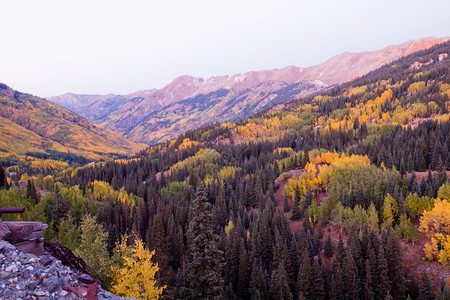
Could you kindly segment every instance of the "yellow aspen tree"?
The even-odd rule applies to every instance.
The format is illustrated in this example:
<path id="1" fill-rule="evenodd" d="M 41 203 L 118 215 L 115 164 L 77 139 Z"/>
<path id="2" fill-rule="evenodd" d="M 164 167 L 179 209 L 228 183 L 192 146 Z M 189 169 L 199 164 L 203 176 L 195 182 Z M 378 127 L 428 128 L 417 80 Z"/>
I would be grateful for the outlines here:
<path id="1" fill-rule="evenodd" d="M 382 225 L 383 228 L 387 228 L 392 226 L 396 216 L 398 213 L 398 206 L 396 200 L 388 193 L 384 201 L 383 210 L 383 214 L 384 222 Z"/>
<path id="2" fill-rule="evenodd" d="M 428 260 L 433 260 L 437 259 L 441 264 L 446 265 L 450 262 L 450 204 L 447 200 L 435 199 L 434 206 L 432 210 L 424 212 L 420 219 L 420 223 L 419 230 L 429 235 L 431 239 L 431 243 L 425 244 L 424 249 L 425 255 Z"/>
<path id="3" fill-rule="evenodd" d="M 123 238 L 121 242 L 117 244 L 115 251 L 122 257 L 122 264 L 119 266 L 113 266 L 112 269 L 114 283 L 113 281 L 112 291 L 119 295 L 127 297 L 133 297 L 137 299 L 158 299 L 165 287 L 158 287 L 157 280 L 154 278 L 159 269 L 158 265 L 152 262 L 152 258 L 155 252 L 145 248 L 143 243 L 139 238 L 135 238 L 133 247 L 127 247 L 127 238 Z"/>

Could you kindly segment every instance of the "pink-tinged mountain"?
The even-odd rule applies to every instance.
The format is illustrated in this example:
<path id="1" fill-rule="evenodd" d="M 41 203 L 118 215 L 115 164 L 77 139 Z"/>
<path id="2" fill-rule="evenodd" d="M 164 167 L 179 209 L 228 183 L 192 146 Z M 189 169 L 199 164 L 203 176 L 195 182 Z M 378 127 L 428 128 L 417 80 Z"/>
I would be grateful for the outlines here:
<path id="1" fill-rule="evenodd" d="M 126 95 L 79 95 L 69 94 L 47 98 L 136 142 L 152 144 L 168 140 L 183 132 L 209 123 L 235 121 L 256 113 L 273 104 L 280 103 L 295 97 L 304 96 L 320 90 L 328 86 L 345 82 L 351 79 L 365 74 L 397 59 L 417 51 L 426 49 L 449 40 L 449 38 L 426 38 L 369 52 L 351 53 L 346 52 L 331 58 L 322 64 L 305 68 L 291 66 L 280 69 L 257 71 L 240 74 L 210 77 L 205 79 L 188 76 L 179 77 L 162 89 L 145 90 Z"/>

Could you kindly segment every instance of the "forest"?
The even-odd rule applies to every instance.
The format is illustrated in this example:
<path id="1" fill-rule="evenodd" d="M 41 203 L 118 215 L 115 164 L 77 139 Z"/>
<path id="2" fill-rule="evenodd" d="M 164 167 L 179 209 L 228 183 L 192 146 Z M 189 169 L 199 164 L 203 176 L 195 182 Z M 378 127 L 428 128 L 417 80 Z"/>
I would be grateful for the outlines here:
<path id="1" fill-rule="evenodd" d="M 45 238 L 71 248 L 99 274 L 108 288 L 120 295 L 157 299 L 450 299 L 450 185 L 448 181 L 450 166 L 450 61 L 445 54 L 450 53 L 448 42 L 396 61 L 353 81 L 306 98 L 290 100 L 282 111 L 271 109 L 240 122 L 208 125 L 188 132 L 168 142 L 149 147 L 132 157 L 78 166 L 66 162 L 62 168 L 44 168 L 45 172 L 26 173 L 26 168 L 16 170 L 14 179 L 3 177 L 4 169 L 0 170 L 0 206 L 25 206 L 26 212 L 20 215 L 7 215 L 4 219 L 41 221 L 49 224 Z M 154 279 L 144 284 L 136 284 L 143 273 Z M 137 262 L 146 262 L 145 269 L 139 269 Z"/>

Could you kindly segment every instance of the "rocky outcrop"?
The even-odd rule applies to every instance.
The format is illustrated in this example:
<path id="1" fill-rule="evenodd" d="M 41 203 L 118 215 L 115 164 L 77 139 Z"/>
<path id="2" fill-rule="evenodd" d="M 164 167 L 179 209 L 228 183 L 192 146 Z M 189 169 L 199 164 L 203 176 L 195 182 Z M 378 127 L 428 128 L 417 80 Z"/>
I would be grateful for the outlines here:
<path id="1" fill-rule="evenodd" d="M 8 242 L 0 239 L 0 299 L 101 299 L 119 300 L 123 298 L 106 291 L 95 281 L 88 275 L 77 272 L 62 264 L 62 262 L 44 251 L 43 255 L 39 257 L 33 254 L 28 254 L 24 253 Z"/>

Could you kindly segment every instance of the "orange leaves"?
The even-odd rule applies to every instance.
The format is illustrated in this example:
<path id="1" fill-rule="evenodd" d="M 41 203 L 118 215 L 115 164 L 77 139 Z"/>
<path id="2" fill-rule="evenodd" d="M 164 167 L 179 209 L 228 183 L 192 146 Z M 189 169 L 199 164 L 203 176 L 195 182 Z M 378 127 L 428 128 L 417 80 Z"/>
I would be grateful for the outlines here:
<path id="1" fill-rule="evenodd" d="M 185 138 L 181 144 L 179 145 L 178 149 L 181 150 L 191 148 L 199 145 L 200 143 L 196 141 L 192 141 L 188 138 Z"/>

